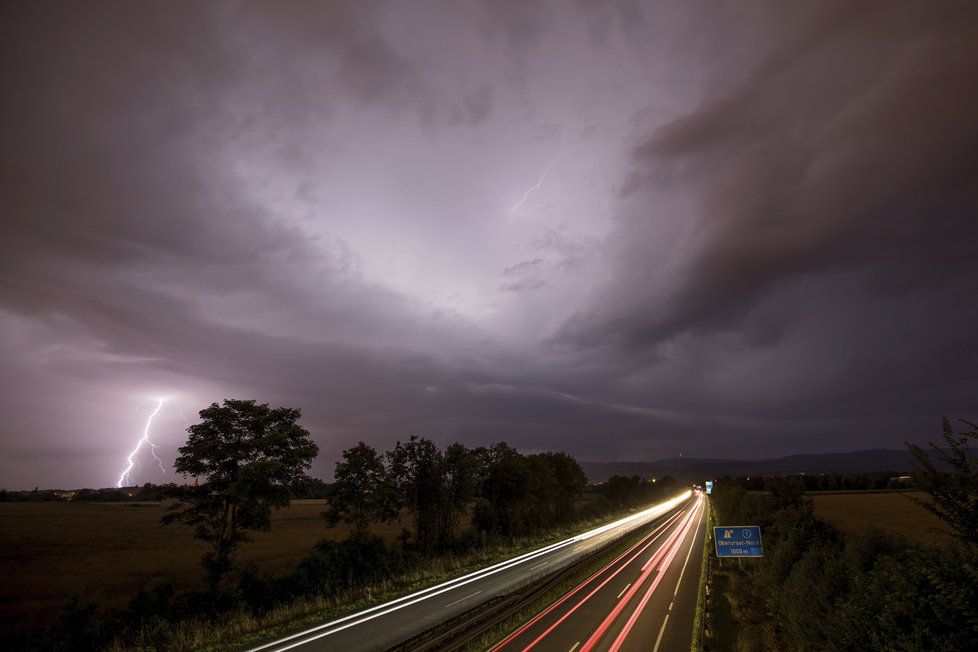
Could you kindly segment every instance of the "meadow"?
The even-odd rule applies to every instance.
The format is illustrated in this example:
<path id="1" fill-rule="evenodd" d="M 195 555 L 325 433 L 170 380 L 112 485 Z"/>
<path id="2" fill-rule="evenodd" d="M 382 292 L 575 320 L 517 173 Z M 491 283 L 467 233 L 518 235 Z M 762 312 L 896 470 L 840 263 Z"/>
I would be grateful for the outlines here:
<path id="1" fill-rule="evenodd" d="M 72 594 L 108 605 L 124 605 L 135 593 L 156 579 L 172 577 L 180 590 L 197 587 L 201 575 L 200 558 L 207 547 L 192 538 L 191 528 L 177 524 L 162 527 L 158 522 L 164 511 L 161 503 L 16 502 L 0 504 L 0 621 L 23 626 L 57 613 Z M 324 508 L 324 500 L 298 500 L 288 508 L 273 512 L 272 530 L 256 534 L 253 541 L 241 546 L 240 563 L 254 563 L 274 575 L 292 570 L 301 558 L 309 554 L 314 544 L 322 538 L 340 539 L 348 535 L 345 525 L 329 529 L 320 515 Z M 407 523 L 396 522 L 373 527 L 376 533 L 392 540 Z"/>
<path id="2" fill-rule="evenodd" d="M 877 529 L 906 539 L 913 543 L 940 545 L 947 545 L 951 540 L 950 535 L 945 532 L 946 526 L 938 518 L 903 494 L 892 492 L 877 493 L 873 492 L 824 493 L 806 493 L 814 502 L 816 516 L 828 520 L 843 533 L 857 533 L 872 529 Z M 921 499 L 927 498 L 927 494 L 920 492 L 907 493 Z"/>

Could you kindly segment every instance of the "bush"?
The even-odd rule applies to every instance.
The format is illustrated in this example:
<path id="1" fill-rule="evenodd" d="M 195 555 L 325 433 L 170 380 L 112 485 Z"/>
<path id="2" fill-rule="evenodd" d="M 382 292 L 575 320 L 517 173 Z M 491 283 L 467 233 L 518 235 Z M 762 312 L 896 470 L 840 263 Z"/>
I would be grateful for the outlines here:
<path id="1" fill-rule="evenodd" d="M 297 594 L 308 596 L 330 596 L 355 587 L 375 583 L 392 578 L 414 567 L 414 558 L 407 553 L 390 548 L 381 537 L 360 532 L 342 541 L 323 540 L 317 543 L 312 553 L 301 561 L 291 578 L 291 582 Z"/>

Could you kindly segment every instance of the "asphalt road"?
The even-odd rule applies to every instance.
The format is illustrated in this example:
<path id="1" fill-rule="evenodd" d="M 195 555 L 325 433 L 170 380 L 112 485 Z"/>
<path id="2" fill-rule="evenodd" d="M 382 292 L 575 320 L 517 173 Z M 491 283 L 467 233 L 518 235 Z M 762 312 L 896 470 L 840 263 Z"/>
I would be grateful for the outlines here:
<path id="1" fill-rule="evenodd" d="M 586 652 L 593 650 L 642 650 L 648 652 L 689 651 L 701 566 L 704 529 L 705 498 L 697 493 L 682 511 L 648 529 L 647 535 L 620 556 L 505 638 L 493 651 Z"/>
<path id="2" fill-rule="evenodd" d="M 581 557 L 639 528 L 646 528 L 673 518 L 678 510 L 688 511 L 690 505 L 699 504 L 690 498 L 690 491 L 675 498 L 615 522 L 435 586 L 310 629 L 259 647 L 253 651 L 316 650 L 350 652 L 384 650 L 432 628 L 448 619 L 472 608 L 493 597 L 507 594 L 568 565 Z"/>

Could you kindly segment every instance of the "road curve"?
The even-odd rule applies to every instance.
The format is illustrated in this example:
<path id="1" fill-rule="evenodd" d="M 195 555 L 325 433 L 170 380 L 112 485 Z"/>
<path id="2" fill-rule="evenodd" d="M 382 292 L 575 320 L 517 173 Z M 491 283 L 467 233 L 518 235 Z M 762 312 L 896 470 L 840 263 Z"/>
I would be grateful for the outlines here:
<path id="1" fill-rule="evenodd" d="M 644 537 L 615 559 L 513 632 L 492 648 L 492 652 L 528 651 L 543 652 L 577 652 L 631 650 L 661 652 L 689 650 L 699 582 L 704 531 L 705 497 L 697 494 L 684 509 L 650 528 Z"/>
<path id="2" fill-rule="evenodd" d="M 451 580 L 252 649 L 252 652 L 283 652 L 287 650 L 342 650 L 351 652 L 384 650 L 435 627 L 441 623 L 494 597 L 504 595 L 567 566 L 581 557 L 637 529 L 672 518 L 678 510 L 688 511 L 691 493 L 687 491 L 669 500 L 609 524 Z"/>

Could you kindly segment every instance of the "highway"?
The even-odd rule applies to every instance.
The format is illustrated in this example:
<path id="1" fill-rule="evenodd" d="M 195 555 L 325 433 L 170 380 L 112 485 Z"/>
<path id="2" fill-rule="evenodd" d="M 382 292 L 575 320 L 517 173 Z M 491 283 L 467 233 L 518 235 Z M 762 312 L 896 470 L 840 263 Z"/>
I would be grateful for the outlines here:
<path id="1" fill-rule="evenodd" d="M 517 589 L 540 579 L 572 563 L 587 554 L 639 528 L 653 529 L 668 521 L 670 532 L 681 517 L 675 515 L 689 513 L 692 507 L 700 505 L 700 499 L 690 500 L 692 493 L 687 491 L 669 500 L 627 517 L 581 534 L 411 594 L 309 629 L 258 647 L 251 651 L 320 650 L 341 650 L 350 652 L 384 650 L 426 631 L 494 597 L 511 593 Z"/>
<path id="2" fill-rule="evenodd" d="M 569 652 L 649 650 L 653 652 L 688 651 L 690 647 L 701 565 L 704 530 L 705 498 L 698 493 L 683 510 L 649 529 L 648 534 L 630 548 L 513 632 L 493 648 L 493 652 L 531 650 Z"/>

